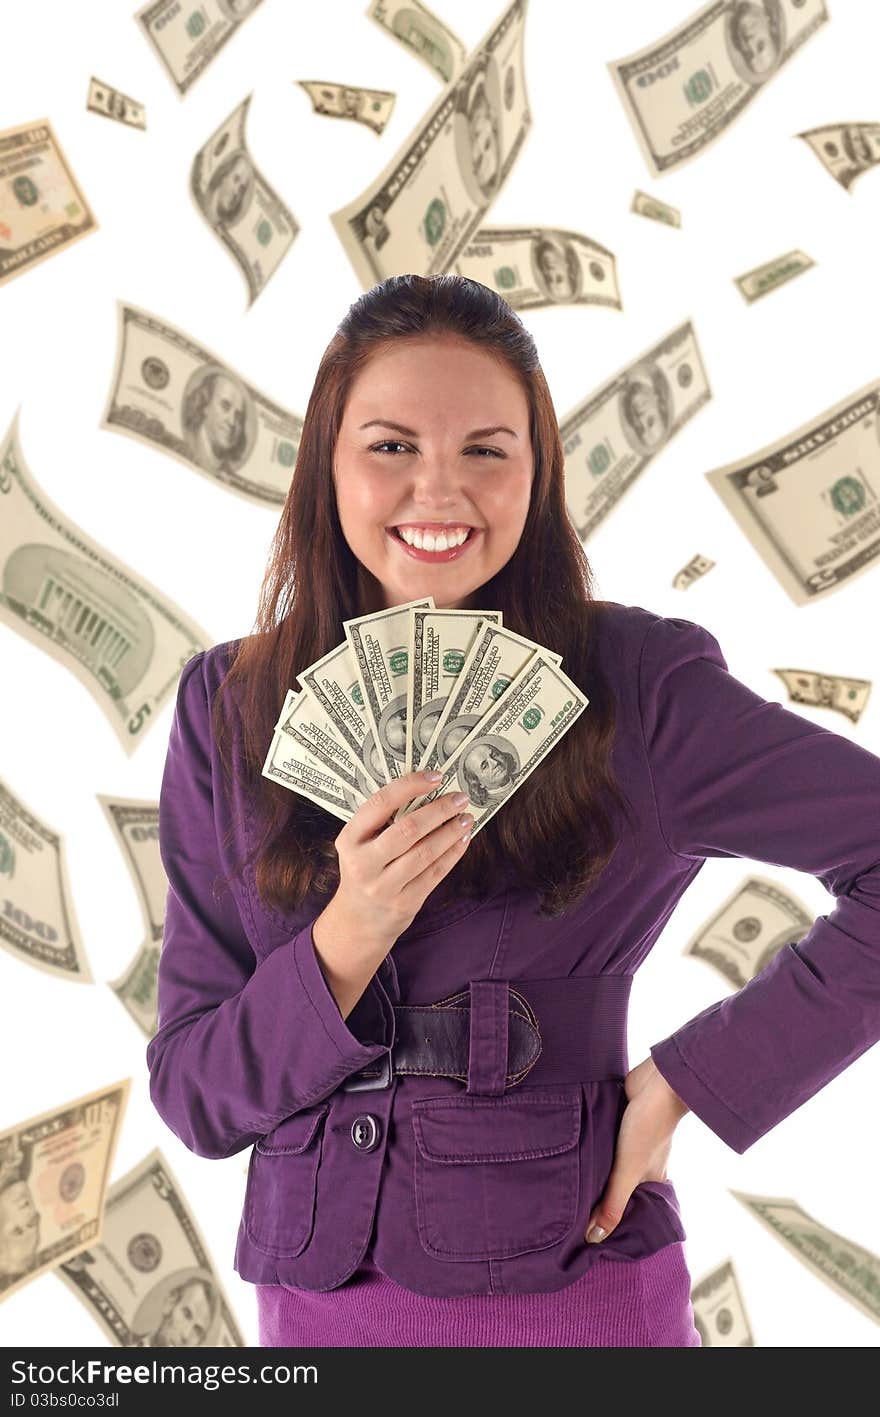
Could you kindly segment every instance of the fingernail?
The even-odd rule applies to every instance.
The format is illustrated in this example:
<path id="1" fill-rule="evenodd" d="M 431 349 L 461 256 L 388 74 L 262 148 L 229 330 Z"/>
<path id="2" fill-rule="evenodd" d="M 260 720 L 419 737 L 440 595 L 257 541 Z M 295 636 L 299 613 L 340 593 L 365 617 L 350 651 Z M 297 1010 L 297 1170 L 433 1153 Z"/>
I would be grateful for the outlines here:
<path id="1" fill-rule="evenodd" d="M 439 781 L 442 776 L 442 772 L 434 770 L 436 771 L 425 772 L 424 776 L 426 781 Z"/>
<path id="2" fill-rule="evenodd" d="M 604 1228 L 598 1225 L 594 1225 L 587 1234 L 587 1241 L 590 1243 L 596 1243 L 601 1241 L 605 1236 L 607 1232 Z"/>

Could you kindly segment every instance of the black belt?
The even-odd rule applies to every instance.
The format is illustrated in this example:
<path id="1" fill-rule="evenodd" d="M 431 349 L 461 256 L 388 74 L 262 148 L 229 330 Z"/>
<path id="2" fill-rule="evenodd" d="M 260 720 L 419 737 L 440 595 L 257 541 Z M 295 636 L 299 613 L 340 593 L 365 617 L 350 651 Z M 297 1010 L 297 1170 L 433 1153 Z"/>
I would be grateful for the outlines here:
<path id="1" fill-rule="evenodd" d="M 531 1085 L 624 1078 L 627 1072 L 627 1010 L 633 975 L 604 975 L 537 980 L 472 979 L 468 989 L 428 1005 L 393 1005 L 395 1027 L 393 1044 L 382 1056 L 341 1083 L 344 1092 L 390 1087 L 393 1075 L 446 1076 L 464 1083 L 469 1093 L 499 1094 L 529 1078 Z"/>

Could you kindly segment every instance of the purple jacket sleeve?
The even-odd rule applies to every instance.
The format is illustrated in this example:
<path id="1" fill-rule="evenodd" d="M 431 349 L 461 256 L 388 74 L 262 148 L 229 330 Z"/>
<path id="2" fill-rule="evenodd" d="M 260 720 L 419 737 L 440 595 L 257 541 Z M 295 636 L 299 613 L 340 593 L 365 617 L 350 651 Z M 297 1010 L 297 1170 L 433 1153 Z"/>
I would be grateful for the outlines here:
<path id="1" fill-rule="evenodd" d="M 159 800 L 160 855 L 168 880 L 163 942 L 158 971 L 159 1027 L 146 1049 L 151 1098 L 159 1114 L 189 1150 L 203 1157 L 224 1158 L 245 1148 L 294 1113 L 323 1099 L 349 1075 L 386 1053 L 393 1042 L 394 1012 L 376 976 L 345 1021 L 328 986 L 315 953 L 311 922 L 258 963 L 231 891 L 219 880 L 222 870 L 214 812 L 214 793 L 221 791 L 219 759 L 214 770 L 211 751 L 208 691 L 200 652 L 188 661 L 180 676 Z M 359 1024 L 374 1041 L 363 1041 L 352 1031 Z"/>
<path id="2" fill-rule="evenodd" d="M 713 857 L 741 857 L 810 872 L 836 897 L 833 910 L 817 918 L 801 941 L 784 945 L 747 985 L 706 1009 L 649 1050 L 657 1067 L 690 1109 L 739 1154 L 815 1094 L 880 1039 L 880 759 L 854 742 L 762 697 L 731 675 L 716 638 L 694 622 L 667 617 L 653 623 L 643 644 L 638 678 L 642 721 L 660 829 L 670 850 L 687 861 Z"/>

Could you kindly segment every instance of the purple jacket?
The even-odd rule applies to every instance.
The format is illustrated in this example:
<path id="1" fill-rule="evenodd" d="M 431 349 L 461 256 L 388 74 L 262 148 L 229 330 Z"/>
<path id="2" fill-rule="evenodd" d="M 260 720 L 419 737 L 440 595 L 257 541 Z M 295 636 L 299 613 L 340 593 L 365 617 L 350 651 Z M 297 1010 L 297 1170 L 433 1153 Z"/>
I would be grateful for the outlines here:
<path id="1" fill-rule="evenodd" d="M 233 863 L 221 844 L 234 821 L 236 852 L 256 839 L 239 787 L 228 798 L 210 731 L 209 704 L 229 644 L 192 656 L 181 673 L 160 797 L 160 848 L 169 884 L 159 976 L 159 1029 L 147 1047 L 151 1097 L 160 1115 L 188 1149 L 203 1157 L 225 1158 L 253 1145 L 234 1265 L 245 1281 L 326 1290 L 345 1282 L 367 1251 L 392 1280 L 425 1295 L 555 1291 L 574 1281 L 602 1254 L 636 1259 L 686 1236 L 671 1181 L 637 1185 L 617 1227 L 599 1247 L 584 1242 L 585 1222 L 607 1183 L 625 1100 L 625 1003 L 629 985 L 706 857 L 739 857 L 812 872 L 837 899 L 798 943 L 784 943 L 755 977 L 650 1048 L 658 1068 L 699 1119 L 740 1154 L 880 1040 L 880 757 L 756 693 L 730 674 L 716 638 L 696 623 L 606 601 L 597 649 L 619 707 L 613 767 L 638 816 L 638 839 L 627 833 L 595 889 L 555 921 L 537 917 L 534 896 L 506 878 L 488 900 L 426 906 L 396 942 L 353 1011 L 343 1019 L 315 956 L 311 927 L 321 904 L 282 914 L 260 904 L 250 872 L 229 891 L 212 882 Z M 498 1095 L 475 1096 L 456 1078 L 393 1075 L 389 1086 L 360 1091 L 340 1086 L 378 1072 L 394 1042 L 395 1006 L 429 1004 L 469 989 L 472 981 L 536 981 L 548 1035 L 578 1037 L 579 1010 L 565 1004 L 563 980 L 583 999 L 599 975 L 624 1008 L 607 1014 L 619 1039 L 617 1074 L 600 1080 L 537 1081 L 537 1070 Z M 470 1058 L 476 1071 L 492 1070 L 489 1034 Z M 483 982 L 472 994 L 485 1010 L 503 986 Z"/>

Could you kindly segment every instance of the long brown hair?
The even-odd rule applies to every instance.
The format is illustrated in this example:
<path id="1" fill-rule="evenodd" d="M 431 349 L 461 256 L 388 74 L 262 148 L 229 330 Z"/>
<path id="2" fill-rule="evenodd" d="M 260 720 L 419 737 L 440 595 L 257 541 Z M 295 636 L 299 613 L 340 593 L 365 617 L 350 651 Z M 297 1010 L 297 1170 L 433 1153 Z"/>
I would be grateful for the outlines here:
<path id="1" fill-rule="evenodd" d="M 271 547 L 253 632 L 239 641 L 213 703 L 213 729 L 228 780 L 232 772 L 226 740 L 229 718 L 219 700 L 234 686 L 239 701 L 244 785 L 266 829 L 235 875 L 255 858 L 254 885 L 265 906 L 282 912 L 297 909 L 311 892 L 330 898 L 340 879 L 334 839 L 344 824 L 323 809 L 261 774 L 281 704 L 296 675 L 343 641 L 342 621 L 377 608 L 364 604 L 364 569 L 345 540 L 337 510 L 333 478 L 335 448 L 348 395 L 356 376 L 373 355 L 397 340 L 434 334 L 459 336 L 504 362 L 520 380 L 528 401 L 535 466 L 527 520 L 516 550 L 499 572 L 480 588 L 478 603 L 502 612 L 504 626 L 562 654 L 562 668 L 588 697 L 589 705 L 506 807 L 495 813 L 425 904 L 463 896 L 483 898 L 497 887 L 499 870 L 540 893 L 539 914 L 558 916 L 596 880 L 616 849 L 617 837 L 602 797 L 610 797 L 629 817 L 629 804 L 613 777 L 610 759 L 617 711 L 593 656 L 601 602 L 594 599 L 591 569 L 566 508 L 563 447 L 553 404 L 532 337 L 506 300 L 485 285 L 454 273 L 427 277 L 407 273 L 386 278 L 355 300 L 321 358 L 304 421 L 295 469 Z"/>

